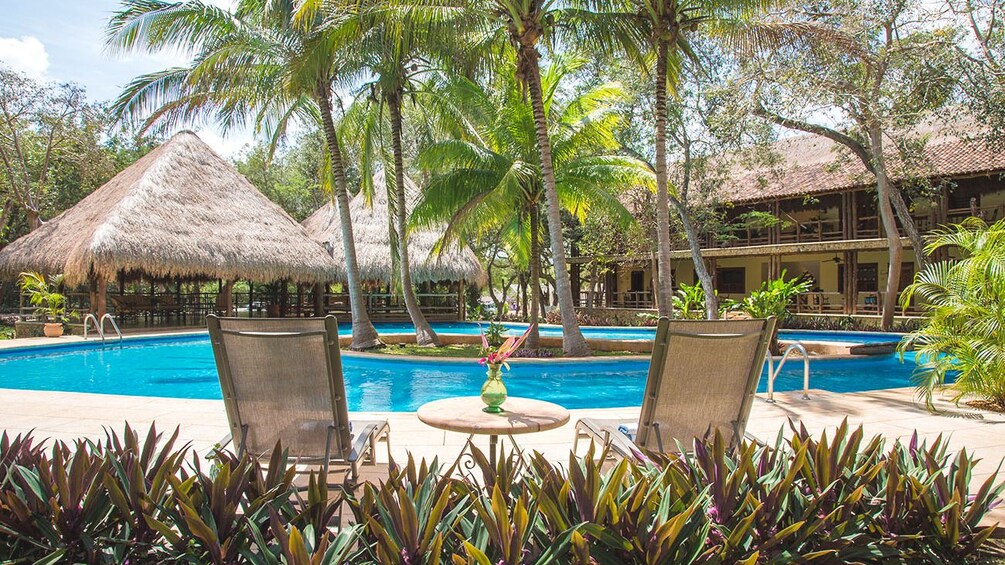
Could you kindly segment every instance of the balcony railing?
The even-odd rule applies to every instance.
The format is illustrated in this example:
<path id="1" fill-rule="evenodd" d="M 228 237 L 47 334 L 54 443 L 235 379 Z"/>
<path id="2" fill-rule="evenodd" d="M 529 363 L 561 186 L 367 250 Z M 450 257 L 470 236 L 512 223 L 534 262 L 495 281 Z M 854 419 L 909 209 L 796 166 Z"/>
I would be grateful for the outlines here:
<path id="1" fill-rule="evenodd" d="M 812 242 L 835 241 L 842 240 L 844 236 L 840 219 L 817 219 L 806 221 L 796 222 L 791 226 L 779 231 L 779 243 L 799 243 Z"/>
<path id="2" fill-rule="evenodd" d="M 796 303 L 796 312 L 802 314 L 842 314 L 846 313 L 844 293 L 832 292 L 809 292 L 798 296 Z M 872 291 L 859 292 L 851 313 L 861 315 L 881 315 L 883 308 L 885 293 Z M 918 315 L 921 311 L 917 304 L 912 301 L 905 310 L 901 308 L 898 300 L 897 314 Z"/>
<path id="3" fill-rule="evenodd" d="M 631 291 L 608 293 L 601 292 L 593 293 L 583 290 L 580 294 L 580 299 L 579 303 L 582 307 L 640 309 L 650 309 L 655 308 L 655 301 L 652 293 L 647 291 Z"/>

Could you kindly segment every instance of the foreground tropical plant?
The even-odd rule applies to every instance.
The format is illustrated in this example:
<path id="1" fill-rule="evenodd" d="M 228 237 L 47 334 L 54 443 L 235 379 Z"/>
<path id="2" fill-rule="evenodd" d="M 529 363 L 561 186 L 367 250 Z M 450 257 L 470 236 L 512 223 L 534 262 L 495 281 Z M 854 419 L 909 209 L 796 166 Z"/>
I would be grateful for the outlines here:
<path id="1" fill-rule="evenodd" d="M 959 258 L 932 263 L 917 275 L 914 282 L 900 296 L 903 308 L 916 301 L 926 314 L 924 326 L 905 337 L 901 345 L 901 352 L 914 348 L 919 363 L 916 375 L 919 393 L 931 409 L 933 394 L 944 386 L 950 376 L 956 378 L 950 387 L 957 402 L 969 396 L 984 400 L 997 410 L 1005 409 L 1005 307 L 1005 219 L 989 226 L 980 219 L 971 218 L 959 224 L 940 229 L 933 234 L 925 250 L 930 255 L 944 250 Z"/>
<path id="2" fill-rule="evenodd" d="M 354 525 L 334 530 L 341 502 L 316 475 L 309 475 L 305 494 L 293 486 L 294 469 L 279 445 L 265 467 L 255 459 L 218 452 L 212 473 L 204 470 L 187 445 L 177 446 L 177 432 L 165 439 L 152 428 L 143 440 L 128 426 L 121 437 L 111 432 L 104 442 L 55 443 L 44 451 L 30 436 L 0 436 L 0 560 L 30 563 L 233 563 L 266 564 L 416 563 L 436 564 L 781 563 L 800 561 L 877 563 L 960 562 L 977 557 L 994 529 L 979 525 L 1005 489 L 992 476 L 970 490 L 976 459 L 965 452 L 950 454 L 941 436 L 928 445 L 914 437 L 887 448 L 879 436 L 867 441 L 861 430 L 843 424 L 819 438 L 794 425 L 772 445 L 745 443 L 730 452 L 720 436 L 687 443 L 687 455 L 650 455 L 646 464 L 623 460 L 609 468 L 592 446 L 582 459 L 572 453 L 564 465 L 535 454 L 506 453 L 493 465 L 472 445 L 465 465 L 408 460 L 401 466 L 391 463 L 387 480 L 367 484 L 347 501 Z"/>

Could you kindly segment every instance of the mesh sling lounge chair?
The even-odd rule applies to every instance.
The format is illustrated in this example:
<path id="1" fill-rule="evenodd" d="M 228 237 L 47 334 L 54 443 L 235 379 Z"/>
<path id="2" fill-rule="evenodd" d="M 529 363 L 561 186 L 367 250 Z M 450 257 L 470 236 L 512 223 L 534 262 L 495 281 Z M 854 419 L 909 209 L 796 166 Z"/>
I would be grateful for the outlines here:
<path id="1" fill-rule="evenodd" d="M 210 314 L 207 321 L 232 436 L 239 452 L 267 458 L 279 440 L 291 456 L 303 464 L 318 464 L 327 478 L 330 462 L 346 464 L 351 468 L 351 484 L 357 483 L 360 461 L 373 463 L 377 441 L 382 438 L 389 443 L 389 427 L 386 421 L 350 421 L 340 358 L 337 324 L 335 317 L 276 319 L 223 318 Z"/>
<path id="2" fill-rule="evenodd" d="M 665 452 L 676 449 L 676 441 L 686 445 L 695 438 L 719 430 L 732 448 L 743 436 L 768 347 L 774 333 L 775 319 L 720 321 L 673 321 L 662 317 L 658 324 L 649 371 L 634 441 L 624 431 L 632 422 L 584 418 L 576 423 L 575 450 L 581 437 L 598 439 L 611 446 L 613 452 L 625 457 L 638 454 L 640 450 Z"/>

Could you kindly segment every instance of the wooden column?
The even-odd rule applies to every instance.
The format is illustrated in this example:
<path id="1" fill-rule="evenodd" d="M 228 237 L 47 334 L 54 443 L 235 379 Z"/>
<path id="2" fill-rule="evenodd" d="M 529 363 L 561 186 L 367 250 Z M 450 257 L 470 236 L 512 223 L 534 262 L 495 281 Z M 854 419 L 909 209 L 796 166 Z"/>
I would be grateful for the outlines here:
<path id="1" fill-rule="evenodd" d="M 107 313 L 107 305 L 106 301 L 107 287 L 107 281 L 102 277 L 98 277 L 96 285 L 95 300 L 92 306 L 92 309 L 99 320 Z"/>
<path id="2" fill-rule="evenodd" d="M 97 315 L 96 310 L 98 300 L 97 299 L 97 277 L 92 274 L 88 278 L 88 298 L 89 302 L 88 307 L 89 313 Z"/>
<path id="3" fill-rule="evenodd" d="M 769 243 L 774 244 L 778 244 L 780 241 L 781 221 L 781 211 L 780 200 L 775 199 L 772 204 L 772 214 L 778 221 L 769 229 Z"/>
<path id="4" fill-rule="evenodd" d="M 321 283 L 316 283 L 313 287 L 313 289 L 314 317 L 324 317 L 324 285 Z"/>
<path id="5" fill-rule="evenodd" d="M 853 316 L 856 312 L 858 290 L 857 285 L 858 276 L 857 272 L 858 266 L 858 251 L 848 251 L 844 253 L 845 268 L 844 266 L 844 314 Z"/>
<path id="6" fill-rule="evenodd" d="M 222 297 L 221 304 L 225 316 L 229 316 L 233 315 L 233 297 L 232 290 L 234 281 L 229 280 L 224 282 L 220 289 L 220 293 Z"/>
<path id="7" fill-rule="evenodd" d="M 280 281 L 280 305 L 279 303 L 280 311 L 280 317 L 286 317 L 288 312 L 289 293 L 288 290 L 288 282 L 284 280 L 285 281 Z"/>
<path id="8" fill-rule="evenodd" d="M 781 256 L 776 254 L 769 255 L 768 270 L 768 279 L 773 280 L 778 279 L 781 275 Z"/>

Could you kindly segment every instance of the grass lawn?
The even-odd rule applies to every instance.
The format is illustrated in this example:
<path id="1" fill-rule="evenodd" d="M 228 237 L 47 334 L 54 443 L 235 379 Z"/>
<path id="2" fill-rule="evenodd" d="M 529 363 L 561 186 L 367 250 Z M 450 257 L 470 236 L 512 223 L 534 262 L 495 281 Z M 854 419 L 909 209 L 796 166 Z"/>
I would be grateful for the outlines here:
<path id="1" fill-rule="evenodd" d="M 412 344 L 404 344 L 400 345 L 391 345 L 370 351 L 374 353 L 388 355 L 400 355 L 453 358 L 470 358 L 474 359 L 481 358 L 483 354 L 480 345 L 468 344 L 446 345 L 438 348 L 434 347 L 422 347 Z M 602 351 L 594 351 L 594 356 L 616 356 L 639 355 L 636 353 L 621 351 L 616 352 Z M 556 358 L 564 357 L 561 348 L 541 348 L 551 354 L 541 358 L 549 357 Z"/>

